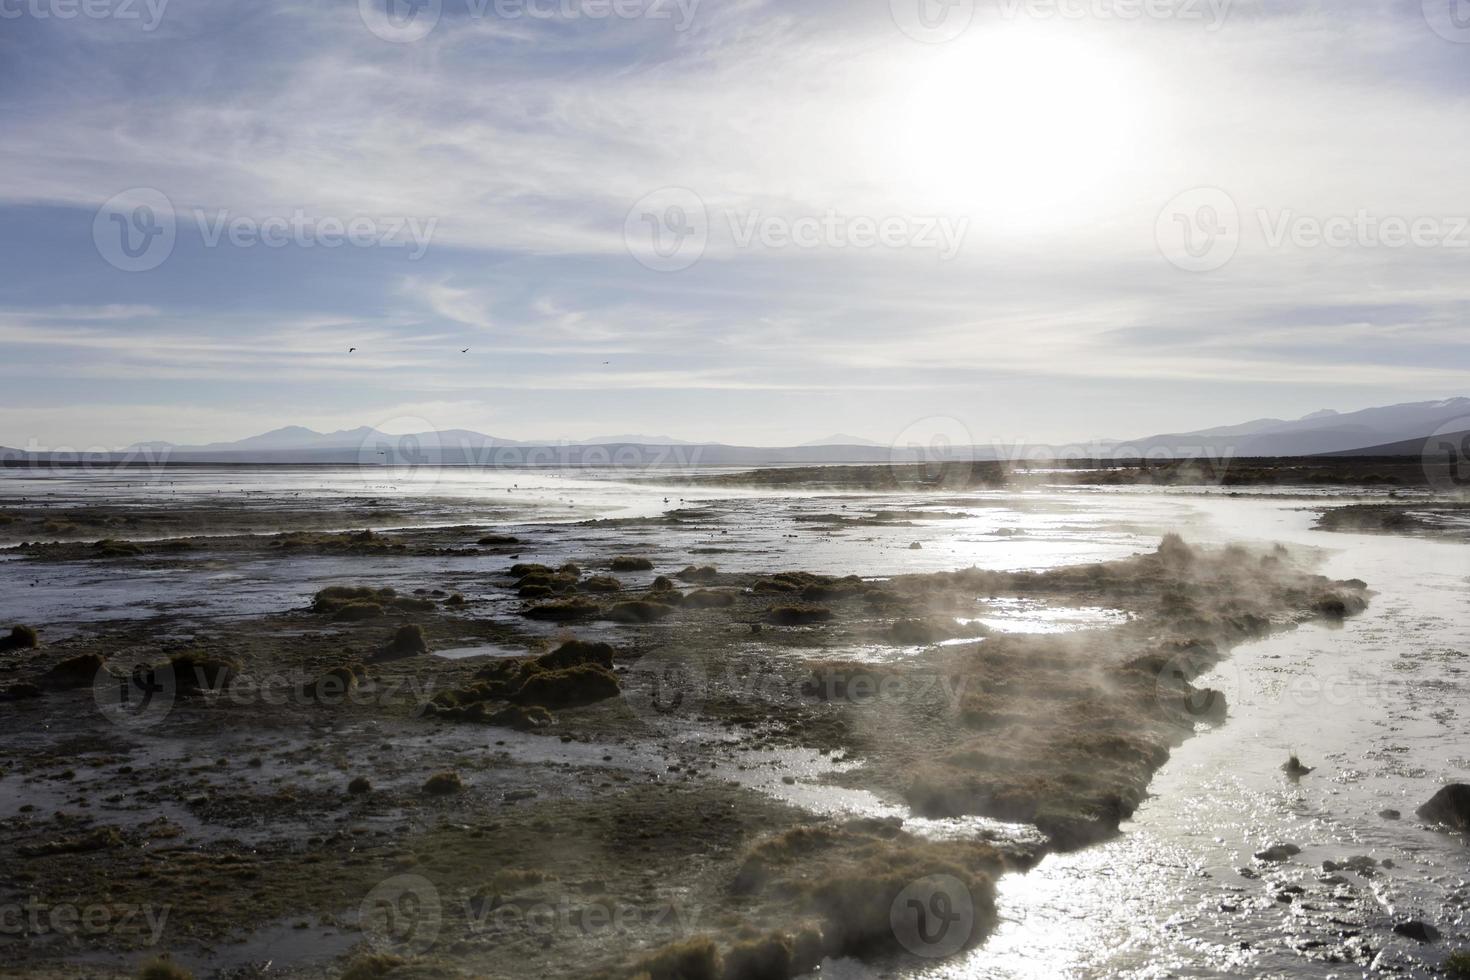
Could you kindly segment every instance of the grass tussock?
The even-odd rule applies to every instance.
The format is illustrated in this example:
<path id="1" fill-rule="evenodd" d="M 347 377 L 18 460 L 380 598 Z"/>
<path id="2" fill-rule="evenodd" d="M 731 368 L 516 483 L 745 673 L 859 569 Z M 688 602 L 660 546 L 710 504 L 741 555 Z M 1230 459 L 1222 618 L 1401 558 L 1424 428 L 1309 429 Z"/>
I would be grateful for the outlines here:
<path id="1" fill-rule="evenodd" d="M 718 570 L 713 566 L 696 566 L 690 565 L 674 575 L 676 579 L 683 581 L 698 583 L 711 583 L 718 577 Z"/>
<path id="2" fill-rule="evenodd" d="M 395 954 L 380 952 L 357 957 L 349 964 L 341 976 L 341 980 L 382 980 L 397 970 L 407 965 L 409 961 Z"/>
<path id="3" fill-rule="evenodd" d="M 498 534 L 489 534 L 478 539 L 477 544 L 481 546 L 505 546 L 520 544 L 520 539 L 512 535 Z"/>
<path id="4" fill-rule="evenodd" d="M 137 980 L 194 980 L 194 974 L 176 963 L 164 955 L 145 962 L 141 967 L 137 975 Z"/>
<path id="5" fill-rule="evenodd" d="M 602 607 L 597 603 L 582 597 L 574 597 L 535 604 L 524 610 L 523 614 L 528 618 L 542 621 L 565 622 L 588 619 L 602 614 Z"/>
<path id="6" fill-rule="evenodd" d="M 365 777 L 359 776 L 354 778 L 348 783 L 347 789 L 348 795 L 365 795 L 371 793 L 373 787 L 370 781 Z"/>
<path id="7" fill-rule="evenodd" d="M 618 680 L 609 670 L 592 664 L 531 674 L 511 698 L 515 703 L 525 706 L 538 706 L 549 709 L 578 707 L 619 696 L 620 688 Z"/>
<path id="8" fill-rule="evenodd" d="M 698 609 L 713 608 L 727 608 L 733 606 L 737 600 L 737 593 L 732 590 L 725 590 L 697 589 L 684 596 L 682 604 L 688 607 Z"/>
<path id="9" fill-rule="evenodd" d="M 39 639 L 37 631 L 32 627 L 25 625 L 14 625 L 7 636 L 0 639 L 0 652 L 27 649 L 36 649 L 39 645 Z"/>
<path id="10" fill-rule="evenodd" d="M 776 625 L 793 626 L 819 624 L 830 621 L 834 615 L 829 608 L 811 605 L 791 605 L 771 608 L 767 614 L 767 621 Z"/>
<path id="11" fill-rule="evenodd" d="M 360 622 L 374 620 L 385 616 L 385 607 L 376 603 L 359 601 L 346 603 L 338 607 L 331 616 L 334 622 Z"/>
<path id="12" fill-rule="evenodd" d="M 132 542 L 109 539 L 103 539 L 95 542 L 93 546 L 99 557 L 108 558 L 141 556 L 144 552 L 142 547 Z"/>
<path id="13" fill-rule="evenodd" d="M 653 562 L 647 558 L 634 556 L 619 556 L 612 559 L 610 566 L 613 571 L 623 572 L 650 571 L 654 568 Z"/>
<path id="14" fill-rule="evenodd" d="M 1445 961 L 1444 966 L 1447 975 L 1456 980 L 1470 980 L 1470 950 L 1457 950 L 1449 955 Z"/>
<path id="15" fill-rule="evenodd" d="M 532 661 L 535 666 L 545 670 L 556 670 L 575 666 L 594 665 L 610 670 L 613 666 L 614 648 L 606 643 L 571 640 L 564 643 L 555 650 L 539 656 Z"/>
<path id="16" fill-rule="evenodd" d="M 628 624 L 644 624 L 659 621 L 674 611 L 673 607 L 663 603 L 644 600 L 629 600 L 615 603 L 603 612 L 601 618 L 609 621 Z"/>
<path id="17" fill-rule="evenodd" d="M 332 667 L 311 681 L 305 688 L 305 694 L 310 700 L 322 703 L 337 703 L 366 680 L 367 673 L 360 663 L 350 663 Z"/>
<path id="18" fill-rule="evenodd" d="M 589 577 L 580 583 L 580 588 L 586 592 L 607 594 L 622 591 L 622 582 L 613 576 L 603 575 Z"/>
<path id="19" fill-rule="evenodd" d="M 92 686 L 100 671 L 105 670 L 105 658 L 92 652 L 64 659 L 42 674 L 38 682 L 41 688 L 53 690 L 66 690 Z"/>
<path id="20" fill-rule="evenodd" d="M 645 977 L 649 980 L 722 980 L 723 965 L 719 950 L 714 941 L 708 937 L 696 937 L 666 945 L 638 961 L 631 970 L 634 978 Z"/>
<path id="21" fill-rule="evenodd" d="M 551 726 L 555 721 L 554 717 L 545 707 L 538 705 L 511 705 L 494 712 L 482 712 L 483 716 L 481 720 L 486 724 L 497 727 L 504 727 L 519 731 L 532 731 Z"/>
<path id="22" fill-rule="evenodd" d="M 447 771 L 435 774 L 428 778 L 422 787 L 422 792 L 427 795 L 436 796 L 451 795 L 464 791 L 464 785 L 458 773 L 453 771 Z"/>
<path id="23" fill-rule="evenodd" d="M 188 652 L 172 657 L 169 662 L 176 694 L 185 697 L 201 695 L 207 692 L 223 690 L 239 675 L 240 665 L 232 660 L 200 652 Z"/>
<path id="24" fill-rule="evenodd" d="M 388 642 L 379 653 L 379 659 L 407 658 L 429 654 L 429 647 L 423 628 L 416 624 L 405 624 L 398 627 Z"/>

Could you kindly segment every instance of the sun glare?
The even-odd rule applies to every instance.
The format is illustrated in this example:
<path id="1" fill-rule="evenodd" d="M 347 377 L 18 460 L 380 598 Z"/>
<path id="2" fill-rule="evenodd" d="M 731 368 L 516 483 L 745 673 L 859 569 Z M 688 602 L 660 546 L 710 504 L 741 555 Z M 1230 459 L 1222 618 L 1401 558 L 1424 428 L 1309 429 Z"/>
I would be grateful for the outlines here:
<path id="1" fill-rule="evenodd" d="M 914 70 L 896 107 L 895 140 L 888 151 L 909 196 L 937 208 L 963 210 L 990 227 L 1047 226 L 1103 210 L 1127 173 L 1139 138 L 1140 120 L 1146 117 L 1148 92 L 1128 51 L 1111 49 L 1100 41 L 1016 28 L 988 31 L 929 56 Z"/>

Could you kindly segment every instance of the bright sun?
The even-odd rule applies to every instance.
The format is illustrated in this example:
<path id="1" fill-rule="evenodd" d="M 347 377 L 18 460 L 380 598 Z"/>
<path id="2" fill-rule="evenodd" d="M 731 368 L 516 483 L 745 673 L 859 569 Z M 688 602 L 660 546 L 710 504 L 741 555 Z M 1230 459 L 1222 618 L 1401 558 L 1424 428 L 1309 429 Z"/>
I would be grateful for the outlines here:
<path id="1" fill-rule="evenodd" d="M 1009 228 L 1048 226 L 1105 208 L 1139 149 L 1140 120 L 1146 119 L 1149 94 L 1128 54 L 1093 41 L 1016 27 L 984 32 L 926 56 L 893 109 L 893 142 L 885 152 L 908 195 L 937 208 L 965 210 L 978 222 Z"/>

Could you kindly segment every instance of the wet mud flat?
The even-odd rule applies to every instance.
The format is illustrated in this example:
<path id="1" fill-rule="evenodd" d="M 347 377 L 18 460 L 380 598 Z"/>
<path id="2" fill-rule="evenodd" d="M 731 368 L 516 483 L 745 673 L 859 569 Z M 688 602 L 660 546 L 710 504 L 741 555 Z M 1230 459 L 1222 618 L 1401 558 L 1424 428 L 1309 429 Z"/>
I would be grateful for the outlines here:
<path id="1" fill-rule="evenodd" d="M 538 537 L 469 524 L 401 532 L 259 532 L 197 538 L 32 544 L 6 553 L 11 580 L 83 564 L 122 579 L 197 561 L 328 563 L 340 583 L 297 596 L 258 596 L 233 616 L 175 606 L 146 620 L 36 621 L 0 655 L 0 903 L 39 911 L 0 937 L 5 971 L 24 976 L 130 976 L 161 951 L 198 976 L 797 976 L 829 958 L 857 957 L 900 972 L 982 944 L 998 920 L 994 881 L 1033 866 L 1047 851 L 1076 849 L 1115 835 L 1174 746 L 1229 714 L 1223 695 L 1192 683 L 1239 643 L 1310 620 L 1352 617 L 1370 599 L 1366 584 L 1314 575 L 1309 556 L 1280 549 L 1196 548 L 1175 537 L 1130 558 L 1033 572 L 968 569 L 911 574 L 815 575 L 776 555 L 766 567 L 723 571 L 719 555 L 640 554 L 628 532 Z M 1068 632 L 999 631 L 1021 603 L 1075 621 Z M 940 944 L 918 915 L 942 907 L 965 911 Z M 92 927 L 61 928 L 52 913 L 65 908 L 96 910 Z"/>

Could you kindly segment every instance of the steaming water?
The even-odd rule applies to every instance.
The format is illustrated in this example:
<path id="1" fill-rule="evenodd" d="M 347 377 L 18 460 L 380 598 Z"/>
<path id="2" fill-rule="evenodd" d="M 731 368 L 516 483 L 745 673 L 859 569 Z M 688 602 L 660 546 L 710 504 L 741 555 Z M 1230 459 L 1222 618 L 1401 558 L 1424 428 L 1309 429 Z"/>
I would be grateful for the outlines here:
<path id="1" fill-rule="evenodd" d="M 1000 932 L 967 959 L 878 967 L 830 963 L 824 975 L 1011 978 L 1428 976 L 1447 951 L 1470 941 L 1470 849 L 1463 840 L 1419 826 L 1412 811 L 1444 783 L 1470 779 L 1470 546 L 1402 537 L 1331 534 L 1310 530 L 1316 511 L 1336 498 L 1079 489 L 946 496 L 804 493 L 663 488 L 528 472 L 368 474 L 355 471 L 198 471 L 169 475 L 166 483 L 88 473 L 40 480 L 0 476 L 0 506 L 23 496 L 57 506 L 124 499 L 145 507 L 245 491 L 264 503 L 289 497 L 294 504 L 365 494 L 413 507 L 416 525 L 470 523 L 492 503 L 525 541 L 526 560 L 574 559 L 605 547 L 651 555 L 661 568 L 706 561 L 728 571 L 786 569 L 873 576 L 963 567 L 1037 568 L 1117 558 L 1154 547 L 1161 532 L 1177 528 L 1193 541 L 1270 542 L 1320 552 L 1326 575 L 1363 578 L 1377 593 L 1368 611 L 1337 628 L 1317 624 L 1240 647 L 1209 682 L 1229 695 L 1231 719 L 1187 742 L 1153 781 L 1152 794 L 1118 840 L 1002 879 Z M 57 635 L 96 619 L 158 617 L 160 622 L 251 615 L 298 605 L 323 584 L 361 580 L 362 561 L 324 557 L 220 562 L 206 552 L 194 562 L 122 575 L 125 564 L 0 562 L 0 621 L 29 621 Z M 482 601 L 474 615 L 506 615 L 484 580 L 510 562 L 502 555 L 373 559 L 372 579 L 389 585 L 434 579 Z M 1066 610 L 1019 602 L 996 612 L 1005 630 L 1055 631 L 1111 622 L 1114 610 Z M 1392 862 L 1369 876 L 1340 871 L 1342 883 L 1324 882 L 1320 863 L 1361 855 Z M 1427 947 L 1392 935 L 1394 922 L 1419 917 L 1442 930 L 1445 940 Z M 1254 861 L 1251 854 L 1278 841 L 1299 845 L 1303 853 L 1278 866 Z M 1317 770 L 1294 784 L 1278 768 L 1292 750 Z M 851 520 L 880 510 L 921 511 L 887 523 Z M 618 522 L 674 512 L 676 524 Z M 1402 821 L 1378 816 L 1384 809 L 1401 810 Z"/>

